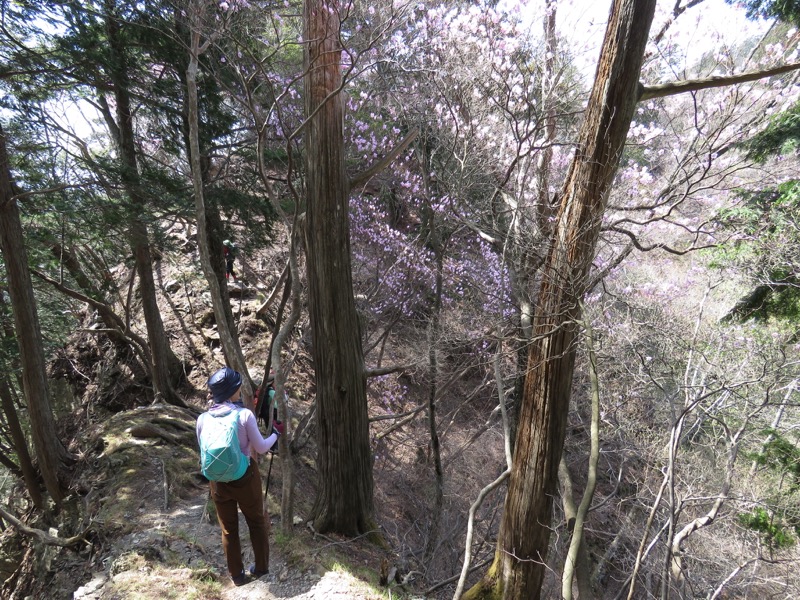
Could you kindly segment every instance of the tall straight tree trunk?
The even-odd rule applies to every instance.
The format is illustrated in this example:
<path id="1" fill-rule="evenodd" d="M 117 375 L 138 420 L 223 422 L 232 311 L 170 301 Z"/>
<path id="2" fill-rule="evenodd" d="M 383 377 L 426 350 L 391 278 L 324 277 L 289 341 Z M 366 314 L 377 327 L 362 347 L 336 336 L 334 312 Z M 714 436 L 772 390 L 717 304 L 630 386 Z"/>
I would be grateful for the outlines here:
<path id="1" fill-rule="evenodd" d="M 28 438 L 26 437 L 19 419 L 19 415 L 14 400 L 14 395 L 10 378 L 4 375 L 0 375 L 0 401 L 13 447 L 18 459 L 21 474 L 34 506 L 39 509 L 45 509 L 44 499 L 40 487 L 39 471 L 35 468 L 28 446 Z M 2 319 L 0 323 L 0 343 L 10 342 L 15 339 L 14 329 L 9 319 Z M 3 297 L 8 292 L 0 287 L 0 311 L 6 313 L 7 306 Z M 19 365 L 19 361 L 12 361 L 12 368 L 16 369 Z M 12 314 L 9 309 L 8 314 Z"/>
<path id="2" fill-rule="evenodd" d="M 312 511 L 313 524 L 318 531 L 355 535 L 370 531 L 374 526 L 373 481 L 366 397 L 366 387 L 360 326 L 353 298 L 349 234 L 348 181 L 344 167 L 343 102 L 339 89 L 342 83 L 339 0 L 306 0 L 304 9 L 305 71 L 305 109 L 308 120 L 305 129 L 307 180 L 307 266 L 317 400 L 318 462 L 319 479 L 317 496 Z"/>
<path id="3" fill-rule="evenodd" d="M 519 414 L 519 400 L 523 396 L 529 346 L 533 325 L 535 277 L 538 272 L 541 261 L 537 256 L 524 250 L 529 244 L 545 244 L 550 238 L 552 231 L 551 221 L 556 211 L 556 203 L 550 192 L 550 179 L 553 154 L 552 146 L 556 138 L 556 124 L 557 89 L 559 77 L 555 64 L 557 51 L 556 20 L 556 0 L 547 0 L 543 24 L 543 30 L 546 52 L 541 83 L 542 108 L 544 115 L 544 137 L 541 149 L 536 157 L 534 173 L 534 200 L 528 200 L 521 194 L 516 208 L 518 215 L 514 218 L 509 233 L 515 247 L 510 254 L 516 258 L 510 262 L 511 292 L 519 306 L 520 318 L 520 332 L 516 350 L 516 374 L 513 397 L 514 401 L 511 407 L 511 447 L 514 447 Z M 531 227 L 532 223 L 536 223 L 537 227 Z"/>
<path id="4" fill-rule="evenodd" d="M 600 453 L 599 445 L 600 399 L 601 392 L 598 375 L 593 330 L 588 317 L 584 322 L 585 337 L 589 363 L 590 394 L 591 398 L 590 407 L 590 446 L 588 458 L 587 481 L 580 504 L 576 507 L 572 499 L 572 487 L 566 462 L 562 456 L 559 466 L 565 517 L 572 524 L 570 545 L 564 564 L 562 576 L 562 600 L 573 600 L 573 582 L 577 583 L 578 593 L 580 600 L 589 600 L 592 596 L 590 577 L 591 571 L 587 545 L 584 538 L 584 529 L 597 485 L 597 469 Z"/>
<path id="5" fill-rule="evenodd" d="M 188 10 L 175 8 L 175 25 L 177 33 L 186 41 L 188 53 L 174 58 L 174 63 L 186 92 L 182 113 L 184 145 L 189 158 L 194 194 L 198 245 L 201 267 L 207 281 L 215 320 L 226 364 L 243 375 L 242 398 L 248 407 L 254 409 L 253 387 L 238 336 L 234 319 L 227 285 L 226 268 L 223 258 L 223 229 L 218 208 L 212 203 L 208 203 L 205 194 L 205 188 L 208 183 L 211 161 L 207 147 L 201 146 L 202 111 L 199 104 L 198 88 L 199 58 L 206 50 L 210 41 L 202 41 L 203 23 L 211 6 L 206 0 L 198 0 L 187 4 Z"/>
<path id="6" fill-rule="evenodd" d="M 180 362 L 172 351 L 166 335 L 157 301 L 157 289 L 153 273 L 148 229 L 143 217 L 148 207 L 140 187 L 129 87 L 128 62 L 123 41 L 120 36 L 119 23 L 112 0 L 105 0 L 106 31 L 113 60 L 110 75 L 112 81 L 116 110 L 118 134 L 117 145 L 122 166 L 122 180 L 130 202 L 130 222 L 128 234 L 139 282 L 139 287 L 152 360 L 153 385 L 156 397 L 176 406 L 186 406 L 172 387 L 180 378 L 182 370 Z"/>
<path id="7" fill-rule="evenodd" d="M 289 226 L 290 230 L 285 288 L 277 315 L 273 337 L 270 347 L 270 355 L 264 371 L 264 381 L 272 368 L 275 372 L 275 395 L 278 405 L 279 415 L 286 428 L 285 433 L 279 440 L 282 472 L 281 517 L 281 529 L 287 535 L 291 535 L 293 526 L 295 485 L 293 452 L 289 448 L 294 434 L 292 420 L 288 405 L 284 401 L 285 376 L 281 358 L 284 345 L 300 318 L 302 311 L 301 305 L 300 276 L 297 258 L 304 222 L 299 216 L 302 204 L 296 203 L 294 217 L 290 223 L 282 208 L 269 176 L 264 151 L 267 140 L 267 129 L 263 126 L 257 126 L 257 143 L 258 173 L 275 210 Z M 283 309 L 288 301 L 290 309 L 285 322 L 282 321 Z M 260 402 L 264 401 L 266 387 L 263 387 Z M 291 145 L 289 145 L 289 154 L 291 157 Z M 267 307 L 268 301 L 261 308 Z"/>
<path id="8" fill-rule="evenodd" d="M 222 348 L 228 365 L 241 373 L 243 377 L 242 396 L 249 408 L 254 409 L 252 386 L 244 356 L 235 331 L 227 290 L 223 285 L 225 281 L 215 270 L 210 249 L 208 214 L 204 194 L 204 170 L 202 166 L 199 129 L 200 121 L 198 101 L 197 78 L 199 66 L 199 57 L 205 50 L 208 43 L 201 43 L 201 28 L 206 5 L 204 0 L 191 4 L 189 11 L 189 59 L 186 71 L 188 144 L 196 211 L 198 245 L 201 264 L 211 296 L 213 310 Z"/>
<path id="9" fill-rule="evenodd" d="M 41 510 L 46 509 L 39 485 L 38 474 L 32 462 L 27 443 L 12 396 L 9 379 L 4 376 L 0 376 L 0 402 L 11 441 L 14 449 L 25 486 L 35 507 Z"/>
<path id="10" fill-rule="evenodd" d="M 428 421 L 431 453 L 434 465 L 435 487 L 433 491 L 434 497 L 433 506 L 430 517 L 430 525 L 423 558 L 424 565 L 430 565 L 439 546 L 444 496 L 444 477 L 442 465 L 440 440 L 437 425 L 437 406 L 436 399 L 438 392 L 439 370 L 439 361 L 438 348 L 440 332 L 440 320 L 442 305 L 443 272 L 444 246 L 439 235 L 434 235 L 433 243 L 436 260 L 435 295 L 433 310 L 428 331 L 430 384 L 428 400 Z"/>
<path id="11" fill-rule="evenodd" d="M 603 214 L 639 94 L 639 77 L 648 35 L 655 8 L 655 0 L 614 0 L 578 146 L 564 185 L 552 243 L 544 268 L 542 284 L 537 297 L 533 339 L 530 349 L 512 470 L 494 562 L 485 576 L 463 597 L 539 600 L 545 572 L 553 498 L 557 492 L 558 470 L 565 434 L 575 359 L 575 342 L 580 314 L 579 301 L 585 290 L 586 276 L 594 254 Z"/>
<path id="12" fill-rule="evenodd" d="M 23 233 L 18 207 L 14 195 L 4 133 L 0 128 L 0 244 L 8 280 L 8 289 L 14 316 L 15 332 L 20 353 L 23 388 L 29 415 L 33 440 L 39 467 L 47 490 L 57 505 L 62 501 L 63 493 L 60 481 L 69 457 L 65 448 L 57 436 L 54 417 L 51 408 L 46 375 L 46 366 L 35 297 L 33 291 Z"/>

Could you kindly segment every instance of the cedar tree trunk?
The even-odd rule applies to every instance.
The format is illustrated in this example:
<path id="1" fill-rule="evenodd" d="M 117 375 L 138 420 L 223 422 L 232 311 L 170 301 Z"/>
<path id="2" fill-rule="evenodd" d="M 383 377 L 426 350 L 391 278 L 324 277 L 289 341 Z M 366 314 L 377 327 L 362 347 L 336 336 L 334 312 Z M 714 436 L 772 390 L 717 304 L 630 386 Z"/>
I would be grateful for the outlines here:
<path id="1" fill-rule="evenodd" d="M 186 406 L 172 387 L 180 378 L 182 371 L 181 363 L 172 351 L 166 335 L 157 301 L 157 290 L 153 274 L 148 228 L 142 217 L 146 214 L 146 202 L 140 187 L 129 87 L 128 63 L 125 46 L 120 34 L 119 23 L 113 2 L 106 0 L 105 4 L 106 31 L 112 56 L 110 74 L 116 106 L 118 134 L 117 144 L 122 165 L 122 180 L 131 204 L 129 208 L 130 220 L 128 234 L 138 276 L 142 307 L 151 352 L 153 381 L 156 397 L 176 406 Z"/>
<path id="2" fill-rule="evenodd" d="M 188 147 L 192 178 L 197 222 L 197 239 L 201 265 L 207 282 L 220 341 L 227 364 L 243 375 L 242 397 L 248 408 L 254 409 L 253 392 L 245 359 L 238 339 L 233 321 L 226 281 L 213 267 L 220 264 L 219 257 L 221 253 L 216 254 L 217 261 L 213 260 L 210 247 L 208 216 L 210 212 L 206 207 L 204 193 L 204 176 L 203 161 L 200 146 L 200 115 L 197 84 L 200 56 L 206 49 L 208 42 L 201 43 L 201 27 L 205 9 L 203 2 L 194 2 L 189 9 L 190 32 L 189 59 L 186 71 Z"/>
<path id="3" fill-rule="evenodd" d="M 340 63 L 342 51 L 339 41 L 340 7 L 338 0 L 306 0 L 304 13 L 305 65 L 305 109 L 308 121 L 304 131 L 307 156 L 307 270 L 317 397 L 318 466 L 319 478 L 317 495 L 312 512 L 314 527 L 321 532 L 333 532 L 354 536 L 374 529 L 373 484 L 361 332 L 353 298 L 349 233 L 348 181 L 344 166 L 343 101 L 339 90 L 342 80 Z"/>
<path id="4" fill-rule="evenodd" d="M 60 481 L 68 459 L 68 455 L 56 432 L 55 422 L 50 403 L 46 374 L 46 366 L 35 297 L 33 291 L 19 210 L 14 195 L 4 133 L 0 128 L 0 246 L 7 275 L 8 289 L 14 316 L 15 331 L 20 354 L 23 388 L 28 410 L 33 440 L 39 467 L 47 490 L 57 505 L 64 498 Z"/>
<path id="5" fill-rule="evenodd" d="M 639 76 L 656 0 L 614 0 L 578 146 L 564 185 L 552 243 L 543 271 L 543 281 L 537 298 L 533 339 L 530 349 L 512 470 L 494 562 L 483 579 L 466 594 L 463 598 L 539 599 L 544 578 L 553 499 L 557 492 L 558 470 L 565 434 L 575 359 L 575 342 L 580 316 L 579 301 L 585 290 L 586 276 L 593 257 L 608 194 L 616 172 L 639 94 Z"/>

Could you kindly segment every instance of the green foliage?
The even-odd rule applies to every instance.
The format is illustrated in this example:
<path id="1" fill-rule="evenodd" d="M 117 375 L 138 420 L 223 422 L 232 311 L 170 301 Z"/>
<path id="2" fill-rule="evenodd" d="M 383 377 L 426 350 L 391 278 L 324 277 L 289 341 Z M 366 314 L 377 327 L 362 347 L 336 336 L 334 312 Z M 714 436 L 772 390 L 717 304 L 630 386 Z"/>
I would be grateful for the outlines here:
<path id="1" fill-rule="evenodd" d="M 791 546 L 796 542 L 794 538 L 779 520 L 775 520 L 765 508 L 757 507 L 752 512 L 746 513 L 742 513 L 738 515 L 739 522 L 746 527 L 761 534 L 766 544 L 772 549 L 783 549 Z"/>
<path id="2" fill-rule="evenodd" d="M 750 158 L 763 163 L 769 156 L 789 154 L 797 151 L 800 144 L 800 104 L 796 104 L 789 109 L 774 116 L 767 128 L 762 131 L 749 140 L 741 144 Z M 742 3 L 736 1 L 736 4 L 744 4 L 748 18 L 754 19 L 761 18 L 770 19 L 775 18 L 786 23 L 800 25 L 800 0 L 746 0 Z M 727 0 L 729 4 L 733 4 L 735 0 Z"/>
<path id="3" fill-rule="evenodd" d="M 236 214 L 241 221 L 246 224 L 245 234 L 247 239 L 247 245 L 251 247 L 269 247 L 272 243 L 272 236 L 274 223 L 277 218 L 277 214 L 269 201 L 263 196 L 230 187 L 213 186 L 206 190 L 205 197 L 209 206 L 216 206 L 224 214 Z M 235 237 L 232 233 L 226 231 L 226 236 L 230 238 Z"/>
<path id="4" fill-rule="evenodd" d="M 116 256 L 107 263 L 118 264 L 128 251 L 124 249 L 130 218 L 142 219 L 154 236 L 155 247 L 166 243 L 161 229 L 168 221 L 194 219 L 191 181 L 187 178 L 188 128 L 186 120 L 185 74 L 188 63 L 188 27 L 185 14 L 166 1 L 98 3 L 70 0 L 34 2 L 22 0 L 8 8 L 6 30 L 36 49 L 36 53 L 10 43 L 0 48 L 0 82 L 4 104 L 20 116 L 6 129 L 20 151 L 13 153 L 15 176 L 23 190 L 71 185 L 65 191 L 36 198 L 35 229 L 45 241 L 50 235 L 84 243 L 100 254 L 114 239 L 117 243 Z M 227 36 L 201 55 L 198 77 L 200 149 L 209 207 L 218 208 L 224 221 L 246 224 L 249 247 L 269 245 L 275 215 L 253 170 L 252 142 L 242 126 L 242 114 L 235 109 L 228 92 L 239 88 L 239 72 L 232 64 L 234 55 L 247 58 L 263 69 L 252 19 L 236 12 L 236 20 L 225 14 L 226 25 L 243 35 Z M 109 132 L 102 151 L 94 143 L 83 153 L 68 154 L 56 126 L 44 119 L 50 103 L 71 103 L 82 97 L 99 110 L 104 110 Z M 110 124 L 117 118 L 110 80 L 125 86 L 134 106 L 138 174 L 126 173 L 114 147 L 115 128 Z M 147 210 L 127 197 L 128 182 L 134 180 Z M 108 41 L 111 25 L 118 26 L 116 51 Z M 51 263 L 46 248 L 31 253 Z M 285 160 L 285 149 L 275 152 L 275 161 Z M 250 46 L 236 47 L 245 39 Z"/>
<path id="5" fill-rule="evenodd" d="M 41 236 L 42 230 L 59 231 L 64 235 L 68 226 L 63 220 L 65 207 L 72 196 L 68 191 L 63 191 L 31 196 L 18 203 L 23 228 L 27 237 L 26 250 L 29 263 L 33 269 L 46 271 L 53 258 Z M 48 356 L 57 348 L 62 346 L 69 335 L 75 329 L 74 306 L 69 301 L 65 302 L 62 296 L 54 294 L 52 287 L 33 277 L 33 284 L 44 351 Z M 17 123 L 10 122 L 8 130 L 20 136 L 21 144 L 9 144 L 10 155 L 9 160 L 16 179 L 47 187 L 55 184 L 50 169 L 35 166 L 47 153 L 19 127 Z M 17 343 L 0 342 L 0 365 L 10 370 L 9 364 L 17 361 Z M 14 328 L 9 305 L 3 301 L 0 305 L 0 321 L 7 325 L 10 331 Z M 0 289 L 6 288 L 5 267 L 0 258 Z"/>
<path id="6" fill-rule="evenodd" d="M 800 489 L 800 449 L 797 444 L 787 439 L 774 429 L 770 429 L 763 432 L 771 437 L 760 452 L 752 455 L 753 460 L 769 469 L 782 475 L 787 475 L 790 479 L 791 492 Z"/>
<path id="7" fill-rule="evenodd" d="M 800 104 L 796 104 L 789 109 L 775 116 L 766 128 L 749 140 L 743 143 L 742 147 L 746 150 L 749 157 L 763 163 L 770 155 L 782 155 L 796 152 L 800 143 Z"/>
<path id="8" fill-rule="evenodd" d="M 775 18 L 796 24 L 800 24 L 800 0 L 746 0 L 742 2 L 738 0 L 726 0 L 730 4 L 745 4 L 747 17 L 752 19 L 761 18 Z"/>
<path id="9" fill-rule="evenodd" d="M 800 320 L 800 291 L 793 286 L 786 286 L 773 290 L 765 304 L 762 321 L 771 316 L 795 322 Z"/>
<path id="10" fill-rule="evenodd" d="M 284 533 L 282 529 L 276 529 L 272 534 L 274 539 L 274 543 L 278 546 L 282 547 L 287 545 L 292 538 L 293 537 Z"/>
<path id="11" fill-rule="evenodd" d="M 748 513 L 743 513 L 738 516 L 740 523 L 750 529 L 759 533 L 771 549 L 783 549 L 795 544 L 795 536 L 800 535 L 800 510 L 797 505 L 795 493 L 800 489 L 800 449 L 795 442 L 791 441 L 775 429 L 767 429 L 761 433 L 769 436 L 768 440 L 762 447 L 760 451 L 747 453 L 747 457 L 766 468 L 767 472 L 776 476 L 782 488 L 783 481 L 789 483 L 788 490 L 779 490 L 773 494 L 774 500 L 768 503 L 768 508 L 758 507 Z"/>
<path id="12" fill-rule="evenodd" d="M 712 266 L 721 267 L 735 265 L 753 272 L 756 283 L 755 288 L 741 298 L 730 317 L 755 318 L 764 321 L 773 318 L 793 322 L 800 320 L 800 288 L 797 277 L 800 267 L 800 237 L 797 232 L 800 221 L 800 180 L 791 180 L 775 188 L 753 191 L 739 191 L 740 202 L 719 212 L 716 219 L 723 229 L 733 233 L 731 241 L 714 250 L 711 262 Z"/>

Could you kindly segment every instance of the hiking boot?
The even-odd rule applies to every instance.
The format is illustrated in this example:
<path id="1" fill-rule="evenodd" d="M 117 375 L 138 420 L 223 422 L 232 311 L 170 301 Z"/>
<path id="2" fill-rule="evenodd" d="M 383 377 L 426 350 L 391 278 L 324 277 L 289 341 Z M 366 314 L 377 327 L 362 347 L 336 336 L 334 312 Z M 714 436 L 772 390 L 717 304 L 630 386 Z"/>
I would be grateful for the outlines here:
<path id="1" fill-rule="evenodd" d="M 261 571 L 256 569 L 255 565 L 251 565 L 253 566 L 250 566 L 248 571 L 251 576 L 257 579 L 263 577 L 267 575 L 269 575 L 269 570 Z"/>
<path id="2" fill-rule="evenodd" d="M 235 577 L 231 577 L 233 584 L 238 587 L 246 584 L 248 580 L 246 573 L 243 570 L 239 575 Z"/>

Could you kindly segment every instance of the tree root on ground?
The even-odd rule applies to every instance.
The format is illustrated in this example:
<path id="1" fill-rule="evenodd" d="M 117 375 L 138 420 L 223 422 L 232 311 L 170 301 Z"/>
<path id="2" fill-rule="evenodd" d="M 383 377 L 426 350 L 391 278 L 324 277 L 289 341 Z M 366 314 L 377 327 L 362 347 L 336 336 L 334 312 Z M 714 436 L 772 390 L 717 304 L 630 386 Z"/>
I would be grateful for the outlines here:
<path id="1" fill-rule="evenodd" d="M 67 538 L 52 535 L 45 531 L 30 527 L 25 524 L 2 506 L 0 506 L 0 515 L 21 533 L 35 537 L 44 544 L 63 547 L 70 547 L 82 544 L 92 547 L 92 543 L 86 539 L 86 536 L 94 524 L 90 523 L 88 527 L 81 534 Z"/>

